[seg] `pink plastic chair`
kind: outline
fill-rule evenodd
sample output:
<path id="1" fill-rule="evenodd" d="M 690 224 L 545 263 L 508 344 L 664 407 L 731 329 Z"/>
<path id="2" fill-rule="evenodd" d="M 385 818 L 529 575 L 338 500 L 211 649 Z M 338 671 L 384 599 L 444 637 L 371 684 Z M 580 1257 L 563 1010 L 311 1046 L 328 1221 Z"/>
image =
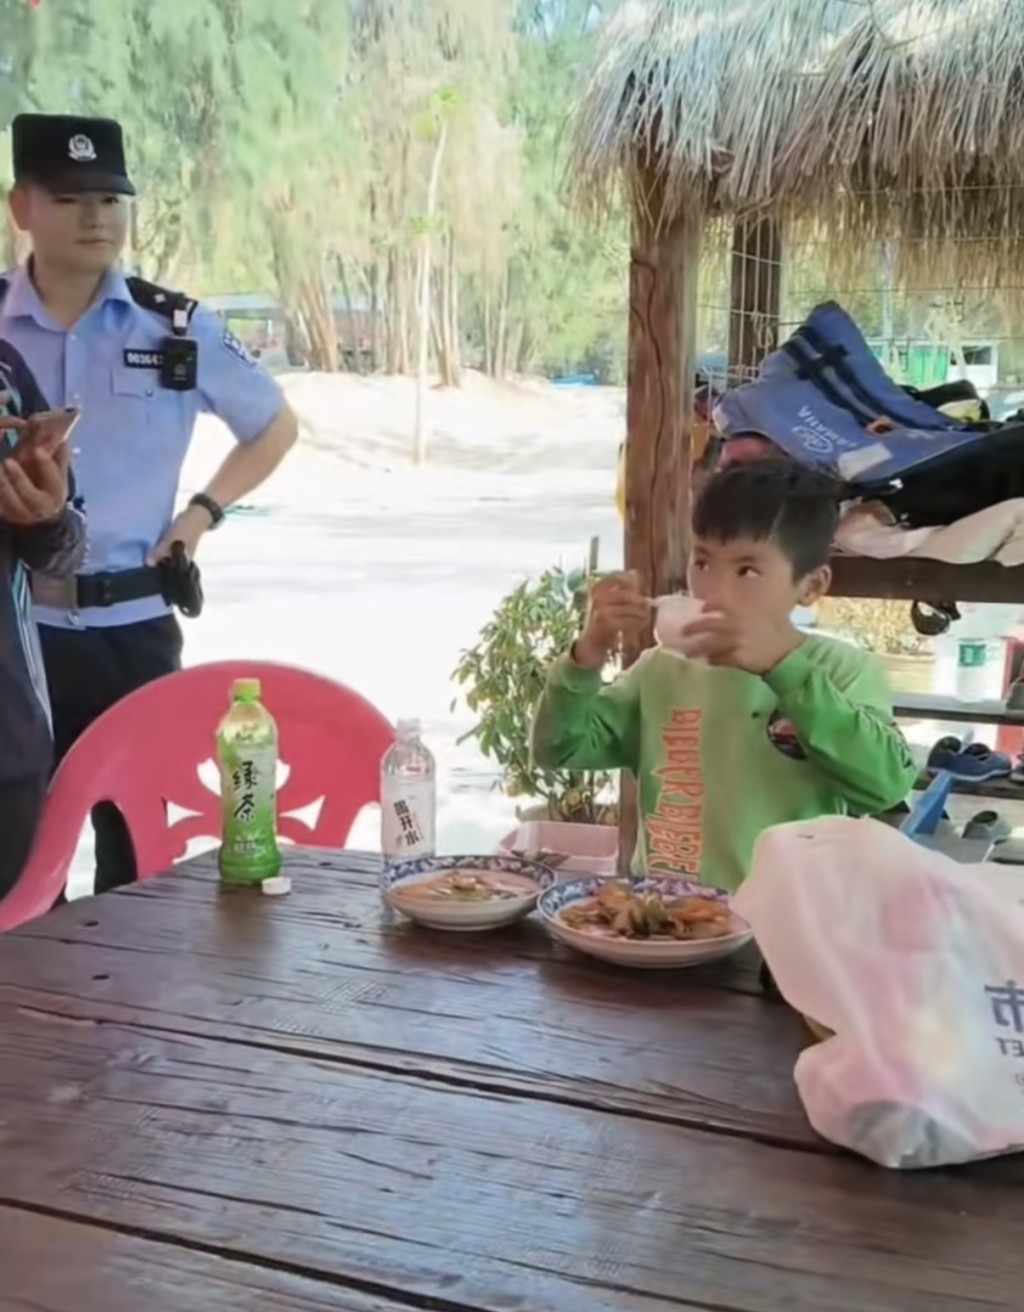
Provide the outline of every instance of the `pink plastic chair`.
<path id="1" fill-rule="evenodd" d="M 393 728 L 378 710 L 353 690 L 302 669 L 268 663 L 222 662 L 190 668 L 152 683 L 119 702 L 84 733 L 55 773 L 36 844 L 20 881 L 0 905 L 0 932 L 49 911 L 63 887 L 85 822 L 94 804 L 107 800 L 119 806 L 133 839 L 140 878 L 150 878 L 183 857 L 191 840 L 220 834 L 220 799 L 201 782 L 198 768 L 215 755 L 215 728 L 229 706 L 231 683 L 237 678 L 259 678 L 265 702 L 279 725 L 281 758 L 290 771 L 277 797 L 280 835 L 307 846 L 342 847 L 362 806 L 379 800 L 381 759 L 394 740 Z M 323 800 L 313 828 L 293 814 Z M 168 819 L 166 801 L 188 813 L 180 819 Z"/>

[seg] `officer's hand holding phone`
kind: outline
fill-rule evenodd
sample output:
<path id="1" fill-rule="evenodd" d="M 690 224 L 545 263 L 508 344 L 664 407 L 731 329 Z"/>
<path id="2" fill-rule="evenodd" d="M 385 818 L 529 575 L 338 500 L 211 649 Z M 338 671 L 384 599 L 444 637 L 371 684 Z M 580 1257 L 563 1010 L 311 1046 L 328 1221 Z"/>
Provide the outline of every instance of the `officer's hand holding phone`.
<path id="1" fill-rule="evenodd" d="M 70 449 L 65 441 L 52 454 L 41 448 L 26 450 L 18 460 L 11 456 L 0 461 L 0 521 L 19 527 L 28 527 L 45 523 L 60 517 L 68 500 Z"/>

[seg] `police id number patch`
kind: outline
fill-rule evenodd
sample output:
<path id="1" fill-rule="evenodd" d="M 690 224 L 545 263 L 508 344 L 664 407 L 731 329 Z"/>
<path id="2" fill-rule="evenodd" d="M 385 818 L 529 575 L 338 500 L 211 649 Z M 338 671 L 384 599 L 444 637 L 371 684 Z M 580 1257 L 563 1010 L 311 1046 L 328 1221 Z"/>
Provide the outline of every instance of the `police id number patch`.
<path id="1" fill-rule="evenodd" d="M 134 348 L 126 348 L 123 353 L 123 361 L 126 368 L 137 369 L 158 370 L 163 368 L 166 356 L 162 350 L 150 350 Z"/>
<path id="2" fill-rule="evenodd" d="M 257 363 L 255 358 L 234 333 L 229 330 L 225 330 L 222 341 L 225 348 L 243 362 L 254 367 Z"/>

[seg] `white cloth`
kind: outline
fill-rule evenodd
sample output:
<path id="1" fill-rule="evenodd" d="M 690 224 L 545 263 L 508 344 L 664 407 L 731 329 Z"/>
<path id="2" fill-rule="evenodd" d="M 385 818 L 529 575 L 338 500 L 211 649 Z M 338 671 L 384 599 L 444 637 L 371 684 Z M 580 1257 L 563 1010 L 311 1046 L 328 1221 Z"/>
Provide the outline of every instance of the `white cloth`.
<path id="1" fill-rule="evenodd" d="M 970 564 L 993 560 L 1007 566 L 1024 565 L 1024 499 L 1014 499 L 989 507 L 950 525 L 909 529 L 898 526 L 884 506 L 876 502 L 854 504 L 843 512 L 835 544 L 845 553 L 874 558 L 922 557 L 956 564 Z"/>

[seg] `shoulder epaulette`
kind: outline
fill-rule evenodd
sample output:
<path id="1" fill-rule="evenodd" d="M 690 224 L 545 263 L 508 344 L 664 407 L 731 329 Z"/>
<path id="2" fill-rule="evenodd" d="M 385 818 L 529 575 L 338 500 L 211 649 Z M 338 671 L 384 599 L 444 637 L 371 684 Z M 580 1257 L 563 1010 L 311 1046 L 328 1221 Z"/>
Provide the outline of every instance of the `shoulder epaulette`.
<path id="1" fill-rule="evenodd" d="M 198 306 L 198 302 L 181 292 L 169 289 L 133 276 L 125 280 L 133 300 L 139 307 L 151 311 L 172 322 L 179 311 L 183 311 L 185 315 L 185 327 L 189 324 Z"/>
<path id="2" fill-rule="evenodd" d="M 181 292 L 165 288 L 137 277 L 127 277 L 126 282 L 133 301 L 139 306 L 157 314 L 173 323 L 176 312 L 184 310 L 186 327 L 190 323 L 199 303 Z M 0 278 L 0 305 L 10 287 L 7 278 Z"/>

